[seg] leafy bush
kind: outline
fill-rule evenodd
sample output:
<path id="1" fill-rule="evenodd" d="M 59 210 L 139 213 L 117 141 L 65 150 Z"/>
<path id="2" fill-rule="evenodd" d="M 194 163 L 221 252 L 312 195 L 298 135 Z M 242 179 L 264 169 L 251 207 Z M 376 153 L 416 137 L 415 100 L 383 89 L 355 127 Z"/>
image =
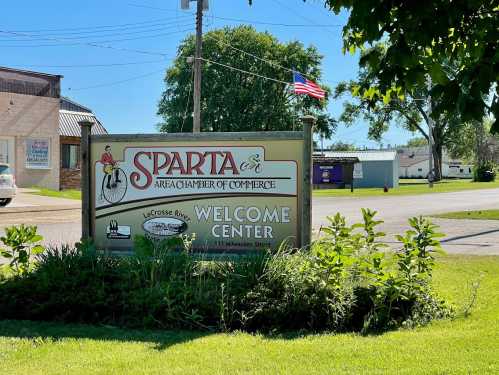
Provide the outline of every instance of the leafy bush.
<path id="1" fill-rule="evenodd" d="M 490 182 L 495 181 L 497 172 L 496 169 L 495 163 L 491 162 L 487 162 L 482 164 L 475 167 L 473 171 L 474 181 L 479 182 Z"/>
<path id="2" fill-rule="evenodd" d="M 309 249 L 293 249 L 283 245 L 276 252 L 214 260 L 193 256 L 190 252 L 190 238 L 179 238 L 165 242 L 153 242 L 141 237 L 136 238 L 137 255 L 132 257 L 116 257 L 100 255 L 90 243 L 80 244 L 75 248 L 50 249 L 40 256 L 34 271 L 0 281 L 0 319 L 54 320 L 138 327 L 173 328 L 211 330 L 241 330 L 270 332 L 292 330 L 319 331 L 352 331 L 373 332 L 397 327 L 425 324 L 433 319 L 448 316 L 451 311 L 432 294 L 431 273 L 435 261 L 434 252 L 439 251 L 438 234 L 434 225 L 422 218 L 410 220 L 411 230 L 399 238 L 404 247 L 395 253 L 384 251 L 387 246 L 379 240 L 385 234 L 375 229 L 381 222 L 374 219 L 375 211 L 363 210 L 363 222 L 349 227 L 341 214 L 328 218 L 330 223 Z M 176 250 L 180 244 L 183 250 Z"/>
<path id="3" fill-rule="evenodd" d="M 14 226 L 5 228 L 6 235 L 1 237 L 0 240 L 6 248 L 0 248 L 0 256 L 11 260 L 7 266 L 9 270 L 17 275 L 27 274 L 32 266 L 33 261 L 32 256 L 43 253 L 44 249 L 39 243 L 43 240 L 43 237 L 37 233 L 37 226 L 26 226 L 23 224 L 18 227 Z"/>

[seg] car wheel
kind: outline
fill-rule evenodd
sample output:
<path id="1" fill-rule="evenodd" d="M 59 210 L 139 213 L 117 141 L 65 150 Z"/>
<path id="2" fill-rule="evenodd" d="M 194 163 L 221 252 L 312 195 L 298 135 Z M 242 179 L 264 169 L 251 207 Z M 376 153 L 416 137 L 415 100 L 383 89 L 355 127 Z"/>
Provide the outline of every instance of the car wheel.
<path id="1" fill-rule="evenodd" d="M 13 199 L 9 198 L 7 199 L 0 199 L 0 207 L 4 207 L 8 205 L 12 200 Z"/>

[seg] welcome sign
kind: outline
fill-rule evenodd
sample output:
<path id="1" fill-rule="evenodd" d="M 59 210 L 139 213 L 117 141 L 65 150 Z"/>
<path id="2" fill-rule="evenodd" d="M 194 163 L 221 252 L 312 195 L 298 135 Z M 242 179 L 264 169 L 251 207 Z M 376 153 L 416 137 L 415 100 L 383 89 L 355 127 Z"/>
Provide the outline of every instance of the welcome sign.
<path id="1" fill-rule="evenodd" d="M 302 219 L 302 184 L 304 145 L 303 132 L 281 132 L 275 133 L 217 133 L 194 135 L 177 134 L 146 136 L 117 136 L 107 135 L 91 137 L 91 171 L 92 235 L 97 247 L 115 250 L 132 250 L 134 236 L 142 235 L 156 241 L 183 234 L 196 234 L 193 250 L 207 252 L 230 252 L 234 253 L 275 248 L 285 239 L 296 245 L 300 245 L 300 227 Z"/>

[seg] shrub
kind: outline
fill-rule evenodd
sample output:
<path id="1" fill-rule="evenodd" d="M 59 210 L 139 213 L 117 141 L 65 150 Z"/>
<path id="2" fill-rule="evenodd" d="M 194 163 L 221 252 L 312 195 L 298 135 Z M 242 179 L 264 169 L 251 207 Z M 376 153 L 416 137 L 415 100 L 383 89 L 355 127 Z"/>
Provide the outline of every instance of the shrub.
<path id="1" fill-rule="evenodd" d="M 5 231 L 6 235 L 1 237 L 0 240 L 6 248 L 0 248 L 0 256 L 9 259 L 8 270 L 18 275 L 22 275 L 28 273 L 32 266 L 32 256 L 43 253 L 44 249 L 39 243 L 43 240 L 43 237 L 37 234 L 37 226 L 26 226 L 23 224 L 19 226 L 6 227 Z"/>
<path id="2" fill-rule="evenodd" d="M 434 253 L 440 249 L 435 226 L 425 219 L 410 219 L 411 230 L 399 238 L 404 246 L 394 254 L 384 251 L 387 246 L 379 240 L 385 235 L 376 229 L 381 222 L 374 219 L 376 212 L 363 209 L 363 222 L 349 227 L 341 214 L 328 218 L 330 224 L 322 229 L 320 238 L 308 249 L 293 249 L 283 245 L 278 251 L 215 260 L 191 255 L 189 248 L 189 238 L 183 238 L 161 243 L 138 237 L 135 241 L 139 250 L 134 257 L 116 257 L 100 255 L 90 243 L 80 244 L 75 248 L 50 249 L 41 255 L 35 269 L 30 272 L 0 280 L 0 319 L 52 320 L 125 326 L 172 329 L 235 330 L 274 332 L 293 330 L 316 331 L 357 331 L 368 332 L 427 323 L 433 319 L 448 316 L 449 310 L 433 293 L 431 287 L 431 271 L 435 261 Z M 184 250 L 177 250 L 180 243 Z"/>
<path id="3" fill-rule="evenodd" d="M 486 162 L 482 164 L 475 167 L 473 171 L 473 177 L 474 181 L 479 182 L 490 182 L 495 181 L 497 172 L 496 169 L 495 163 L 491 162 Z"/>

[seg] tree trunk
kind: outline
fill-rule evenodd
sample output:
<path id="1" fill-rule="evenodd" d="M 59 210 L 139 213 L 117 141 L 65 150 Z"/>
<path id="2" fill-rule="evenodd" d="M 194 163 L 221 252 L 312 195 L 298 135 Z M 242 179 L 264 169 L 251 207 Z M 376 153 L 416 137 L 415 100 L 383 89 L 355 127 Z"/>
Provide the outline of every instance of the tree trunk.
<path id="1" fill-rule="evenodd" d="M 433 144 L 432 153 L 434 164 L 433 162 L 434 168 L 434 181 L 441 181 L 443 177 L 442 165 L 443 147 L 443 140 L 444 134 L 443 136 L 442 122 L 435 122 L 432 131 Z"/>
<path id="2" fill-rule="evenodd" d="M 476 122 L 475 125 L 476 132 L 475 136 L 476 148 L 475 152 L 476 156 L 474 157 L 476 158 L 475 165 L 479 166 L 483 165 L 492 160 L 493 160 L 490 150 L 486 135 L 484 126 L 482 122 Z"/>
<path id="3" fill-rule="evenodd" d="M 432 153 L 434 160 L 434 181 L 438 181 L 442 180 L 443 176 L 442 175 L 442 163 L 443 151 L 443 147 L 441 143 L 434 143 Z"/>

